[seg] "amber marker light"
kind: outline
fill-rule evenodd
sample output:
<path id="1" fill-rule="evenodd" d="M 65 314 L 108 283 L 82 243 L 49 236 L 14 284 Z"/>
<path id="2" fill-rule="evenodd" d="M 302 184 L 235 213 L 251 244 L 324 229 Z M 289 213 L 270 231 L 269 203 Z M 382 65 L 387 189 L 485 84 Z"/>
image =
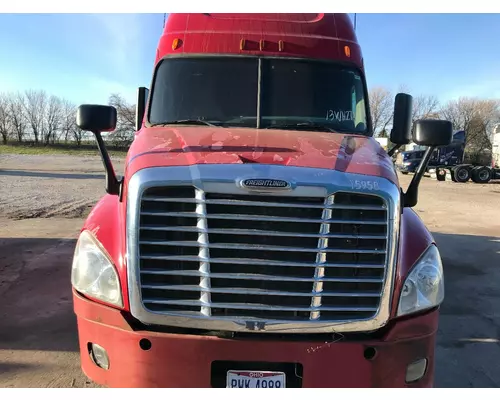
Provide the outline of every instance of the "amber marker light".
<path id="1" fill-rule="evenodd" d="M 181 43 L 180 39 L 177 38 L 173 40 L 172 44 L 172 48 L 173 50 L 177 50 L 181 45 Z"/>

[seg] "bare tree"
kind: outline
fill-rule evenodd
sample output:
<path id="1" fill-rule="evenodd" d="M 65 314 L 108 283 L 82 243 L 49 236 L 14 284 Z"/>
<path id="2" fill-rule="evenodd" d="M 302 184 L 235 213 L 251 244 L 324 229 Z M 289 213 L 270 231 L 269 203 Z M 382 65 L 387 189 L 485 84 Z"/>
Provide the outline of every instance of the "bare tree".
<path id="1" fill-rule="evenodd" d="M 10 93 L 8 96 L 8 109 L 12 127 L 13 134 L 16 136 L 18 142 L 22 142 L 25 135 L 27 126 L 26 107 L 25 103 L 26 99 L 22 93 L 18 92 L 16 93 Z"/>
<path id="2" fill-rule="evenodd" d="M 76 106 L 65 98 L 62 102 L 62 111 L 61 126 L 60 128 L 62 137 L 64 138 L 64 142 L 67 143 L 72 133 L 73 128 L 76 122 L 75 120 L 76 116 Z"/>
<path id="3" fill-rule="evenodd" d="M 420 119 L 435 118 L 439 109 L 439 102 L 436 96 L 430 95 L 419 95 L 414 97 L 413 101 L 412 118 L 412 123 Z"/>
<path id="4" fill-rule="evenodd" d="M 413 96 L 412 119 L 412 123 L 419 119 L 436 118 L 439 114 L 439 101 L 436 96 L 432 95 L 427 95 L 421 94 L 419 95 Z M 405 84 L 401 84 L 398 89 L 398 93 L 406 93 L 411 94 L 412 91 L 409 86 Z"/>
<path id="5" fill-rule="evenodd" d="M 1 134 L 3 144 L 7 144 L 11 131 L 11 120 L 8 108 L 8 95 L 5 93 L 0 93 L 0 136 Z"/>
<path id="6" fill-rule="evenodd" d="M 393 95 L 389 90 L 383 87 L 375 87 L 370 89 L 369 96 L 373 129 L 375 134 L 385 132 L 387 127 L 391 121 L 393 116 Z"/>
<path id="7" fill-rule="evenodd" d="M 133 140 L 135 131 L 135 106 L 127 103 L 121 95 L 114 93 L 109 97 L 109 104 L 117 109 L 117 124 L 116 129 L 111 136 L 112 140 L 115 145 L 125 146 L 129 146 Z"/>
<path id="8" fill-rule="evenodd" d="M 78 146 L 80 146 L 85 132 L 78 127 L 75 122 L 73 128 L 72 126 L 71 131 L 73 138 Z"/>
<path id="9" fill-rule="evenodd" d="M 463 97 L 449 102 L 440 110 L 440 114 L 443 119 L 451 120 L 455 130 L 463 130 L 466 134 L 466 148 L 468 155 L 468 162 L 476 162 L 487 152 L 492 149 L 491 136 L 493 130 L 493 126 L 500 121 L 500 100 L 488 100 Z"/>
<path id="10" fill-rule="evenodd" d="M 51 96 L 48 101 L 45 114 L 45 120 L 43 132 L 44 136 L 44 143 L 49 145 L 49 142 L 55 143 L 62 122 L 63 113 L 62 106 L 62 102 L 60 98 L 56 96 Z"/>
<path id="11" fill-rule="evenodd" d="M 27 120 L 30 127 L 33 135 L 35 139 L 35 143 L 38 143 L 40 138 L 43 134 L 44 126 L 44 118 L 47 100 L 47 95 L 45 91 L 28 90 L 25 94 L 26 103 L 24 103 Z"/>

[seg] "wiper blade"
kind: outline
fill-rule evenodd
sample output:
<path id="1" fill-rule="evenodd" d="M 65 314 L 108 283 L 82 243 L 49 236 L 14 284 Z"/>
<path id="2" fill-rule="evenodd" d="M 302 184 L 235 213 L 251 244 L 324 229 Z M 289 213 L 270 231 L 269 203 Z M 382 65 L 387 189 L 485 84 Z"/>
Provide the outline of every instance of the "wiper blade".
<path id="1" fill-rule="evenodd" d="M 157 126 L 176 125 L 205 125 L 215 127 L 216 125 L 207 121 L 196 119 L 184 119 L 182 120 L 178 120 L 170 121 L 162 123 L 152 124 L 151 126 Z"/>
<path id="2" fill-rule="evenodd" d="M 270 126 L 269 126 L 264 129 L 309 129 L 326 131 L 333 132 L 337 132 L 340 130 L 336 130 L 326 125 L 312 122 L 302 122 L 300 123 L 277 124 Z"/>

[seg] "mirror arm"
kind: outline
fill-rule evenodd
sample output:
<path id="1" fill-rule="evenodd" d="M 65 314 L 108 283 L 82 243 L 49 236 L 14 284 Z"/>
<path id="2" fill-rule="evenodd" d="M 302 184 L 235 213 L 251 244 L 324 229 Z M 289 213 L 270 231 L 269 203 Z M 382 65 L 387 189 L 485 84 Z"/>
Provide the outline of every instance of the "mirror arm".
<path id="1" fill-rule="evenodd" d="M 414 207 L 418 202 L 418 187 L 423 176 L 426 170 L 431 157 L 433 152 L 437 146 L 431 146 L 426 149 L 423 158 L 417 169 L 407 190 L 404 196 L 404 207 Z"/>
<path id="2" fill-rule="evenodd" d="M 395 151 L 399 149 L 400 147 L 401 149 L 402 144 L 398 144 L 394 145 L 387 153 L 389 157 L 392 157 Z"/>
<path id="3" fill-rule="evenodd" d="M 93 131 L 92 133 L 95 135 L 97 142 L 98 147 L 105 170 L 106 178 L 106 183 L 105 188 L 107 193 L 111 195 L 116 195 L 120 196 L 121 201 L 121 193 L 122 179 L 118 180 L 112 165 L 111 160 L 108 153 L 101 135 L 101 132 Z"/>

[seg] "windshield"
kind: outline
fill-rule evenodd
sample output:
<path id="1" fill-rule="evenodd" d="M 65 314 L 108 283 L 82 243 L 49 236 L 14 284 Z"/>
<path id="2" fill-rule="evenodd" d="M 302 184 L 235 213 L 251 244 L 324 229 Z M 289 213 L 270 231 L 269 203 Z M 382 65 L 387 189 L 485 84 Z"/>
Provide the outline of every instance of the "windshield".
<path id="1" fill-rule="evenodd" d="M 232 57 L 205 57 L 203 58 L 172 58 L 163 60 L 158 67 L 152 91 L 149 113 L 149 123 L 153 125 L 178 122 L 187 123 L 195 123 L 201 120 L 215 125 L 224 126 L 289 129 L 310 128 L 318 130 L 360 133 L 367 133 L 367 125 L 364 84 L 360 74 L 355 70 L 332 63 L 307 60 L 288 59 Z M 259 76 L 261 84 L 259 89 Z"/>

